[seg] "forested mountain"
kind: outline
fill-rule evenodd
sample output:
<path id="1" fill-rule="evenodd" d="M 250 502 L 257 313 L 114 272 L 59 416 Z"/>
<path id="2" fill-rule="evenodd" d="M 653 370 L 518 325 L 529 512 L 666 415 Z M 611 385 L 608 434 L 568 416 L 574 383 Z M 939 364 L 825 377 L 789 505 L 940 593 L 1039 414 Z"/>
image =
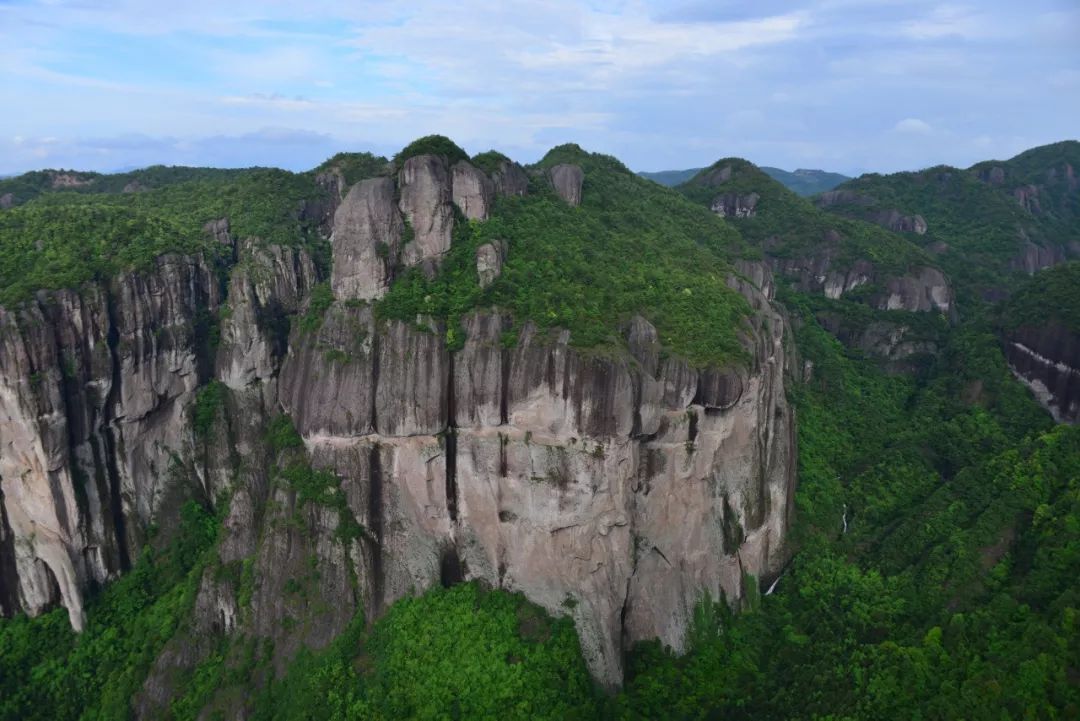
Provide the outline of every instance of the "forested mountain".
<path id="1" fill-rule="evenodd" d="M 1000 300 L 1026 275 L 1080 255 L 1080 170 L 1080 142 L 1068 141 L 1029 150 L 1010 160 L 981 162 L 966 170 L 939 166 L 916 172 L 887 175 L 867 174 L 816 197 L 814 202 L 834 213 L 869 220 L 903 233 L 937 257 L 941 265 L 969 295 L 966 300 L 971 303 Z"/>
<path id="2" fill-rule="evenodd" d="M 1073 718 L 1079 714 L 1080 434 L 1074 426 L 1079 398 L 1077 263 L 1062 264 L 1079 239 L 1076 143 L 1041 147 L 1007 162 L 856 179 L 809 201 L 744 159 L 724 158 L 668 189 L 635 175 L 614 158 L 560 145 L 531 167 L 492 151 L 471 158 L 447 137 L 418 139 L 391 159 L 343 152 L 309 172 L 152 168 L 116 176 L 44 170 L 0 183 L 0 497 L 0 718 L 27 719 L 760 718 Z"/>
<path id="3" fill-rule="evenodd" d="M 799 169 L 794 171 L 787 171 L 777 168 L 764 166 L 759 169 L 800 196 L 809 196 L 832 189 L 851 178 L 841 174 L 818 170 Z M 665 186 L 674 187 L 688 181 L 700 172 L 702 168 L 695 169 L 651 172 L 642 172 L 638 174 Z"/>

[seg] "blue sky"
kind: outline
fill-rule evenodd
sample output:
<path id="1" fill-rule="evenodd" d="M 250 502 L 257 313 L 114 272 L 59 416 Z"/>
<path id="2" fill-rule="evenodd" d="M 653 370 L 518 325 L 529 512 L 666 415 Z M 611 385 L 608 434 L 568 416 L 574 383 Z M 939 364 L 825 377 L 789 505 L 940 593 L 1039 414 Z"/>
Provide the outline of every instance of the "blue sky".
<path id="1" fill-rule="evenodd" d="M 914 0 L 816 0 L 809 2 L 700 0 L 442 2 L 186 0 L 180 3 L 78 0 L 0 0 L 0 175 L 44 167 L 113 170 L 156 163 L 237 166 L 260 164 L 305 170 L 338 150 L 370 150 L 389 155 L 415 137 L 434 132 L 447 134 L 472 153 L 494 148 L 529 163 L 553 145 L 569 141 L 618 156 L 636 170 L 700 166 L 722 156 L 739 155 L 766 166 L 822 168 L 850 173 L 912 169 L 944 162 L 964 167 L 980 159 L 1008 157 L 1028 147 L 1080 135 L 1080 3 L 1075 0 L 983 0 L 949 3 Z"/>

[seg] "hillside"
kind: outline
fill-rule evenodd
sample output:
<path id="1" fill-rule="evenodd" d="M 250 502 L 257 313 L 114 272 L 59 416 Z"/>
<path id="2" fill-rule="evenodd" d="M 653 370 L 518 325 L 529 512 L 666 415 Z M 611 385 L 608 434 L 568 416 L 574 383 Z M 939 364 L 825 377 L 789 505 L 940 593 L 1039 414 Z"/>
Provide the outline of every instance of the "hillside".
<path id="1" fill-rule="evenodd" d="M 724 158 L 671 189 L 637 176 L 616 159 L 564 144 L 527 167 L 493 150 L 470 157 L 448 137 L 424 136 L 390 158 L 341 152 L 308 172 L 155 168 L 114 176 L 44 171 L 19 177 L 19 199 L 0 213 L 0 719 L 313 719 L 1070 718 L 1078 712 L 1080 430 L 1054 422 L 1076 411 L 1076 316 L 1077 263 L 1027 275 L 1007 262 L 1014 225 L 1064 238 L 1074 231 L 1070 143 L 975 168 L 852 180 L 822 209 L 744 159 Z M 980 283 L 1007 279 L 1008 302 L 966 304 Z M 967 200 L 985 205 L 980 227 L 970 221 Z M 1016 200 L 1034 185 L 1040 213 Z"/>
<path id="2" fill-rule="evenodd" d="M 772 178 L 800 196 L 808 197 L 821 192 L 832 189 L 851 178 L 841 174 L 818 170 L 799 169 L 794 171 L 787 171 L 777 168 L 762 166 L 760 169 Z M 683 184 L 701 172 L 702 168 L 692 168 L 694 169 L 651 172 L 639 172 L 641 176 L 668 187 L 673 187 Z"/>
<path id="3" fill-rule="evenodd" d="M 1069 141 L 1030 150 L 1008 161 L 985 161 L 965 170 L 940 166 L 917 172 L 862 176 L 814 199 L 817 204 L 831 212 L 882 224 L 904 233 L 934 255 L 955 280 L 967 303 L 997 299 L 1008 293 L 1023 276 L 1073 257 L 1080 246 L 1080 193 L 1075 168 L 1080 167 L 1080 142 Z"/>

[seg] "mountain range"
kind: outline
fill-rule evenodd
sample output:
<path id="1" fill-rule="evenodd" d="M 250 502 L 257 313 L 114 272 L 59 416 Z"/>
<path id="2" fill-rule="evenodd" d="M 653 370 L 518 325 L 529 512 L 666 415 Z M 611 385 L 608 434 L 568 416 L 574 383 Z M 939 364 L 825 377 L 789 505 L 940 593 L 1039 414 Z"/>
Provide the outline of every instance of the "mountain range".
<path id="1" fill-rule="evenodd" d="M 563 144 L 528 166 L 493 151 L 470 156 L 449 138 L 428 135 L 389 158 L 346 151 L 307 171 L 154 167 L 114 175 L 43 169 L 0 182 L 0 718 L 902 718 L 1068 717 L 1079 709 L 1080 428 L 1080 142 L 1035 148 L 1009 160 L 850 179 L 816 170 L 785 173 L 728 157 L 697 170 L 637 175 L 615 158 Z"/>

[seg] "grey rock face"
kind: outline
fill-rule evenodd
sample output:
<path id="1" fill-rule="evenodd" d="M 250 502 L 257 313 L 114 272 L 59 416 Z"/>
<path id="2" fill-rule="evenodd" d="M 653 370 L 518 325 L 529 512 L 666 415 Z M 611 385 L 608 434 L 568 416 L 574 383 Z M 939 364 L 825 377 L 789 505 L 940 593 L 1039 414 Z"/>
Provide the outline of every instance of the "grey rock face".
<path id="1" fill-rule="evenodd" d="M 733 173 L 733 169 L 731 165 L 726 165 L 713 169 L 700 180 L 704 185 L 719 185 L 731 179 Z"/>
<path id="2" fill-rule="evenodd" d="M 220 343 L 216 356 L 216 376 L 232 389 L 240 390 L 258 381 L 269 381 L 275 377 L 286 349 L 288 314 L 296 313 L 317 279 L 314 265 L 306 251 L 275 246 L 255 249 L 232 270 L 228 293 L 230 314 L 221 323 Z"/>
<path id="3" fill-rule="evenodd" d="M 557 614 L 572 609 L 591 668 L 604 683 L 617 686 L 621 678 L 621 650 L 626 643 L 655 636 L 681 650 L 694 604 L 703 592 L 740 598 L 745 571 L 761 578 L 777 571 L 784 560 L 783 539 L 789 519 L 794 462 L 792 417 L 783 393 L 785 323 L 758 288 L 748 283 L 743 288 L 764 318 L 753 325 L 753 371 L 710 369 L 699 373 L 672 356 L 661 361 L 656 331 L 644 318 L 633 318 L 626 330 L 630 352 L 626 357 L 587 357 L 570 348 L 567 332 L 541 331 L 526 323 L 512 348 L 502 342 L 512 320 L 498 313 L 476 313 L 463 319 L 464 347 L 452 355 L 445 350 L 442 328 L 428 334 L 397 323 L 375 328 L 371 343 L 378 362 L 357 361 L 374 392 L 333 392 L 350 383 L 305 350 L 291 353 L 282 374 L 282 396 L 316 461 L 337 472 L 358 519 L 380 539 L 363 595 L 368 608 L 382 608 L 403 594 L 441 582 L 447 557 L 456 558 L 465 576 L 524 593 Z M 334 346 L 328 334 L 343 326 L 332 308 L 317 341 L 296 341 L 298 349 Z M 317 421 L 332 399 L 352 404 L 337 423 Z M 312 371 L 301 376 L 293 370 L 310 365 Z"/>
<path id="4" fill-rule="evenodd" d="M 571 206 L 577 206 L 581 204 L 584 174 L 580 166 L 569 164 L 559 164 L 550 169 L 549 176 L 556 193 Z"/>
<path id="5" fill-rule="evenodd" d="M 756 213 L 756 206 L 761 197 L 756 193 L 743 194 L 726 193 L 717 196 L 712 202 L 710 207 L 712 211 L 722 217 L 745 218 L 753 217 Z"/>
<path id="6" fill-rule="evenodd" d="M 836 299 L 860 286 L 873 282 L 881 284 L 885 290 L 871 298 L 871 304 L 881 310 L 905 310 L 915 312 L 939 312 L 951 315 L 954 310 L 954 294 L 950 283 L 940 270 L 927 266 L 915 267 L 904 275 L 885 277 L 870 261 L 858 260 L 845 269 L 835 268 L 832 251 L 828 246 L 823 250 L 809 257 L 795 258 L 769 258 L 767 262 L 775 272 L 794 278 L 799 289 L 808 292 L 822 292 L 827 298 Z"/>
<path id="7" fill-rule="evenodd" d="M 844 189 L 827 191 L 815 196 L 814 201 L 819 207 L 827 207 L 835 205 L 848 204 L 870 204 L 874 202 L 873 199 L 851 190 Z"/>
<path id="8" fill-rule="evenodd" d="M 1048 247 L 1040 246 L 1029 241 L 1024 244 L 1023 250 L 1014 258 L 1010 262 L 1010 267 L 1024 272 L 1030 275 L 1038 271 L 1064 262 L 1068 259 L 1063 249 L 1056 246 Z"/>
<path id="9" fill-rule="evenodd" d="M 486 243 L 478 247 L 476 253 L 476 265 L 480 286 L 485 289 L 498 278 L 501 273 L 506 253 L 506 241 L 497 241 L 490 243 Z"/>
<path id="10" fill-rule="evenodd" d="M 394 199 L 395 191 L 392 179 L 384 177 L 365 180 L 352 187 L 335 213 L 331 238 L 333 257 L 331 284 L 335 298 L 342 300 L 372 300 L 382 297 L 389 288 L 400 253 L 404 223 Z"/>
<path id="11" fill-rule="evenodd" d="M 518 163 L 510 161 L 502 161 L 492 177 L 494 187 L 497 194 L 503 196 L 522 196 L 528 194 L 529 184 L 528 176 Z"/>
<path id="12" fill-rule="evenodd" d="M 900 309 L 915 312 L 936 311 L 949 314 L 953 304 L 953 290 L 942 272 L 932 267 L 921 267 L 902 277 L 888 279 L 885 284 L 885 293 L 877 300 L 876 307 L 883 310 Z"/>
<path id="13" fill-rule="evenodd" d="M 315 178 L 316 185 L 324 191 L 323 197 L 305 201 L 301 213 L 305 219 L 314 223 L 318 226 L 322 235 L 327 236 L 332 233 L 334 217 L 348 189 L 344 176 L 339 168 L 334 167 L 317 174 Z"/>
<path id="14" fill-rule="evenodd" d="M 921 215 L 903 215 L 899 210 L 893 209 L 888 211 L 883 211 L 874 217 L 874 222 L 879 225 L 895 232 L 911 232 L 919 235 L 923 235 L 927 232 L 928 228 L 926 221 Z"/>
<path id="15" fill-rule="evenodd" d="M 775 272 L 797 278 L 799 289 L 810 292 L 822 292 L 827 298 L 836 299 L 860 286 L 871 282 L 876 274 L 872 264 L 864 260 L 857 260 L 845 269 L 835 268 L 832 253 L 827 250 L 821 253 L 805 258 L 770 258 L 769 262 Z"/>
<path id="16" fill-rule="evenodd" d="M 203 232 L 212 237 L 220 243 L 231 247 L 235 245 L 235 240 L 231 234 L 229 221 L 226 217 L 216 220 L 207 222 L 203 227 Z"/>
<path id="17" fill-rule="evenodd" d="M 995 166 L 990 168 L 981 170 L 979 174 L 980 179 L 992 185 L 1000 185 L 1004 183 L 1006 175 L 1005 170 L 999 166 Z"/>
<path id="18" fill-rule="evenodd" d="M 705 593 L 734 600 L 782 569 L 795 479 L 794 416 L 783 387 L 791 359 L 786 321 L 769 300 L 772 278 L 764 264 L 745 263 L 729 282 L 755 309 L 746 326 L 747 367 L 697 368 L 662 350 L 656 330 L 643 316 L 627 321 L 627 351 L 585 354 L 572 346 L 568 331 L 538 329 L 493 311 L 468 314 L 453 332 L 428 320 L 377 322 L 369 306 L 338 299 L 313 330 L 294 324 L 285 347 L 275 318 L 304 308 L 316 271 L 302 251 L 252 245 L 233 272 L 216 368 L 210 368 L 190 319 L 217 309 L 221 301 L 213 272 L 197 259 L 164 256 L 150 273 L 127 277 L 95 292 L 53 294 L 18 312 L 0 310 L 0 493 L 0 573 L 15 574 L 19 608 L 34 614 L 60 601 L 80 626 L 82 589 L 123 571 L 145 541 L 144 527 L 168 513 L 169 478 L 179 466 L 207 499 L 232 491 L 218 554 L 223 565 L 250 559 L 253 577 L 245 595 L 227 574 L 202 578 L 190 627 L 166 647 L 134 705 L 141 716 L 155 718 L 174 692 L 175 669 L 192 669 L 216 647 L 202 640 L 235 634 L 274 641 L 273 666 L 280 670 L 301 646 L 323 647 L 360 609 L 373 618 L 395 600 L 442 582 L 475 579 L 523 594 L 549 611 L 574 617 L 590 669 L 608 687 L 621 683 L 623 649 L 649 637 L 683 651 L 694 606 Z M 340 479 L 340 507 L 304 501 L 278 471 L 302 457 Z M 196 390 L 213 372 L 224 384 L 224 405 L 207 437 L 194 438 L 189 417 Z M 290 415 L 305 447 L 270 452 L 265 428 L 280 409 Z M 75 473 L 92 478 L 85 504 L 75 497 Z M 316 608 L 322 609 L 318 624 L 300 623 Z M 289 584 L 304 584 L 305 596 L 288 593 Z M 460 350 L 449 351 L 450 338 L 465 338 Z"/>
<path id="19" fill-rule="evenodd" d="M 1034 215 L 1038 215 L 1042 213 L 1041 203 L 1039 199 L 1039 187 L 1032 185 L 1026 185 L 1014 189 L 1013 194 L 1018 203 L 1027 211 Z"/>
<path id="20" fill-rule="evenodd" d="M 1031 389 L 1037 399 L 1058 422 L 1073 423 L 1080 422 L 1080 336 L 1060 324 L 1054 323 L 1035 328 L 1023 326 L 1005 335 L 1005 356 L 1014 375 Z"/>
<path id="21" fill-rule="evenodd" d="M 467 219 L 486 220 L 489 214 L 495 191 L 494 184 L 483 172 L 466 161 L 458 161 L 451 169 L 452 197 L 454 202 L 462 212 Z"/>
<path id="22" fill-rule="evenodd" d="M 4 585 L 17 589 L 18 609 L 34 615 L 58 601 L 66 607 L 76 630 L 83 626 L 82 593 L 87 583 L 104 581 L 125 570 L 145 539 L 145 531 L 163 496 L 174 453 L 182 452 L 191 438 L 186 413 L 200 382 L 199 339 L 191 319 L 217 308 L 220 298 L 214 274 L 200 259 L 169 255 L 160 257 L 152 271 L 120 277 L 108 286 L 41 294 L 18 310 L 0 310 L 0 483 L 3 499 L 6 534 L 11 540 L 15 576 L 4 578 Z"/>
<path id="23" fill-rule="evenodd" d="M 421 155 L 407 159 L 399 175 L 400 208 L 413 229 L 413 239 L 403 247 L 402 260 L 407 267 L 421 265 L 430 275 L 439 266 L 442 256 L 450 249 L 454 217 L 449 176 L 443 159 L 433 155 Z"/>
<path id="24" fill-rule="evenodd" d="M 6 193 L 0 196 L 0 209 L 8 209 L 14 206 L 15 200 L 13 193 Z"/>
<path id="25" fill-rule="evenodd" d="M 370 308 L 353 308 L 337 303 L 328 311 L 321 328 L 315 333 L 293 331 L 288 354 L 283 364 L 280 381 L 280 398 L 283 409 L 290 414 L 297 428 L 305 437 L 330 436 L 350 437 L 367 435 L 374 431 L 375 403 L 374 371 L 377 349 L 372 314 Z"/>

